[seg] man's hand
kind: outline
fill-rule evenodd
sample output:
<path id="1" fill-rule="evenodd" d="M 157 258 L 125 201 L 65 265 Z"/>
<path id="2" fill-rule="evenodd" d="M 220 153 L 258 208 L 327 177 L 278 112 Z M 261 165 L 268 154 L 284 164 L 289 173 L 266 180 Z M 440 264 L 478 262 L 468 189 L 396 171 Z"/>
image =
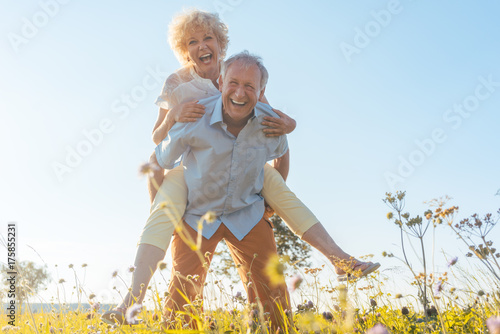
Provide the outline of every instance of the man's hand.
<path id="1" fill-rule="evenodd" d="M 198 100 L 194 102 L 188 102 L 180 104 L 175 107 L 169 112 L 167 116 L 172 119 L 176 122 L 195 122 L 205 114 L 205 106 L 198 104 Z"/>
<path id="2" fill-rule="evenodd" d="M 267 128 L 263 130 L 267 137 L 279 136 L 291 133 L 295 129 L 296 125 L 296 121 L 292 118 L 287 115 L 276 109 L 272 109 L 277 115 L 278 113 L 279 118 L 271 117 L 268 116 L 264 117 L 264 122 L 263 120 L 262 125 L 267 126 Z"/>

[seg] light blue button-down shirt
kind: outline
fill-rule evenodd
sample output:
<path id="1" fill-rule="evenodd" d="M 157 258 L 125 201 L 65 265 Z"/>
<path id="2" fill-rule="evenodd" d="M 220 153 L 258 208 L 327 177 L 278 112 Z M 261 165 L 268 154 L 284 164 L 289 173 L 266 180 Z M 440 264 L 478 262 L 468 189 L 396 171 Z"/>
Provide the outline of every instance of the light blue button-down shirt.
<path id="1" fill-rule="evenodd" d="M 214 223 L 203 223 L 203 236 L 208 239 L 214 234 L 223 222 L 238 240 L 242 240 L 261 219 L 264 213 L 264 201 L 261 195 L 264 177 L 264 166 L 266 162 L 282 156 L 288 150 L 287 136 L 267 137 L 262 131 L 264 127 L 261 123 L 264 116 L 278 117 L 269 105 L 258 102 L 251 117 L 236 138 L 228 131 L 222 117 L 222 99 L 220 95 L 198 101 L 206 107 L 204 116 L 195 122 L 185 123 L 177 123 L 172 127 L 167 136 L 155 149 L 158 162 L 164 169 L 171 169 L 178 158 L 183 154 L 184 175 L 188 190 L 188 202 L 184 219 L 193 229 L 197 230 L 200 218 L 208 211 L 215 211 L 217 218 Z"/>

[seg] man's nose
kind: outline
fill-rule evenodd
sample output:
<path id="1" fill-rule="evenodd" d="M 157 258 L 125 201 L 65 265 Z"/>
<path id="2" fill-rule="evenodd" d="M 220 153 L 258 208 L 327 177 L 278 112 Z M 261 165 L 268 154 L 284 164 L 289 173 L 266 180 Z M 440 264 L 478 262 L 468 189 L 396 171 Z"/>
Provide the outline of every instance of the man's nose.
<path id="1" fill-rule="evenodd" d="M 244 92 L 244 88 L 242 86 L 238 86 L 235 91 L 235 96 L 239 98 L 244 97 L 245 93 Z"/>

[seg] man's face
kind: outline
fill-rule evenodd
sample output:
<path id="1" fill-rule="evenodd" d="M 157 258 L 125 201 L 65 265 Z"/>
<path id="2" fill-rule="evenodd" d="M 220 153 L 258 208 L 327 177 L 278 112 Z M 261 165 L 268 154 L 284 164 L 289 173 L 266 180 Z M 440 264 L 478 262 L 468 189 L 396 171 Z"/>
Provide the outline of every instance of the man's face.
<path id="1" fill-rule="evenodd" d="M 219 88 L 222 94 L 223 110 L 223 116 L 232 122 L 241 122 L 249 118 L 257 102 L 264 95 L 264 89 L 260 88 L 261 73 L 257 65 L 246 66 L 240 61 L 234 61 L 226 71 L 224 79 L 221 77 L 219 81 L 220 86 Z"/>

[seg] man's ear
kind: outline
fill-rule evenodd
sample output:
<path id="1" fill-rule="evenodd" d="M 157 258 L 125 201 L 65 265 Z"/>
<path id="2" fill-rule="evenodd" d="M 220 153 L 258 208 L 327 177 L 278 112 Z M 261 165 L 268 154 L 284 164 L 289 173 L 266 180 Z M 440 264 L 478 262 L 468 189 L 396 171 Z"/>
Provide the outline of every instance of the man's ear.
<path id="1" fill-rule="evenodd" d="M 259 95 L 259 99 L 258 99 L 259 101 L 263 99 L 265 92 L 265 88 L 267 87 L 264 87 L 261 91 Z"/>
<path id="2" fill-rule="evenodd" d="M 222 93 L 223 80 L 222 75 L 222 73 L 219 77 L 218 83 L 219 85 L 219 91 Z"/>

